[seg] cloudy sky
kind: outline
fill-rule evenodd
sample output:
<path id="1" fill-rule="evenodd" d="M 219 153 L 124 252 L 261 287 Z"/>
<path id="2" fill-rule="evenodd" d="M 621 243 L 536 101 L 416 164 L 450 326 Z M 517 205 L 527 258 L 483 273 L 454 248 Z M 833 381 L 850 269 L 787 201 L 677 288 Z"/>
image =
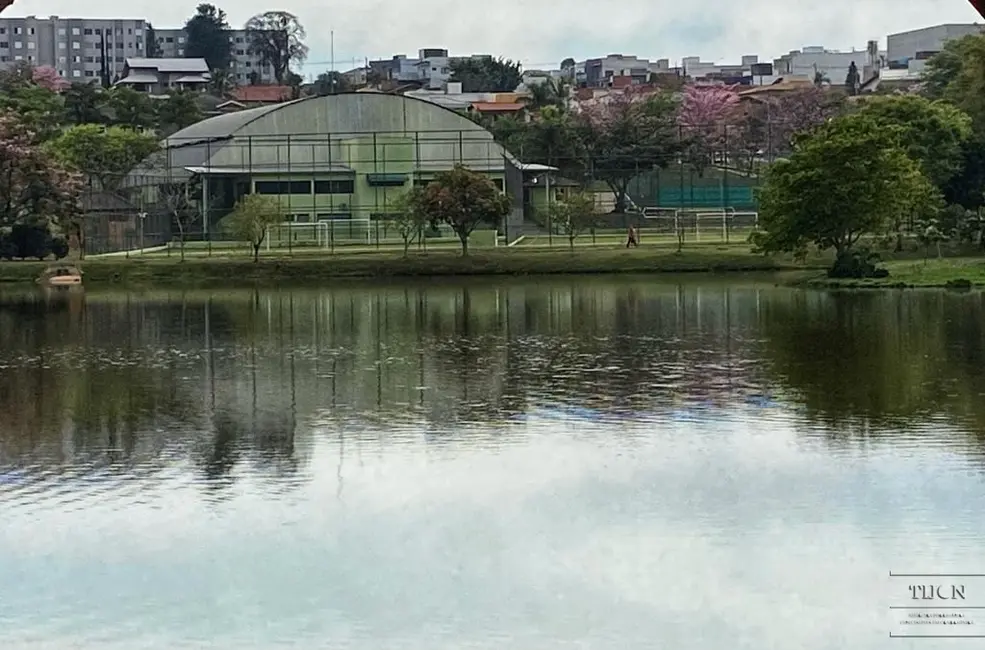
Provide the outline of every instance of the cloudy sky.
<path id="1" fill-rule="evenodd" d="M 452 54 L 487 53 L 520 60 L 527 69 L 554 66 L 567 55 L 577 59 L 617 52 L 655 59 L 696 55 L 715 62 L 737 61 L 742 54 L 756 54 L 769 59 L 810 44 L 841 50 L 864 49 L 867 40 L 877 38 L 884 44 L 887 34 L 944 22 L 982 22 L 967 0 L 832 0 L 810 3 L 775 0 L 748 0 L 738 3 L 722 0 L 623 0 L 611 3 L 583 0 L 469 2 L 448 0 L 331 0 L 238 0 L 215 3 L 226 10 L 232 25 L 241 25 L 254 13 L 277 8 L 297 13 L 307 30 L 311 54 L 304 73 L 313 74 L 328 68 L 331 57 L 330 32 L 334 30 L 336 68 L 348 69 L 368 58 L 384 58 L 396 53 L 412 54 L 422 47 L 447 47 Z M 92 0 L 81 5 L 75 0 L 17 0 L 4 16 L 120 17 L 149 19 L 157 28 L 180 26 L 194 11 L 197 0 L 163 3 L 158 0 Z"/>

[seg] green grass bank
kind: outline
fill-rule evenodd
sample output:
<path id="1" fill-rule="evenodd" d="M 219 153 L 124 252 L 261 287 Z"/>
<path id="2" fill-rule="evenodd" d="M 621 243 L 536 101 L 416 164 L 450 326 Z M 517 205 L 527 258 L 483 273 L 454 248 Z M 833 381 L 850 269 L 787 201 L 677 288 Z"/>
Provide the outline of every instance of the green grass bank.
<path id="1" fill-rule="evenodd" d="M 632 249 L 614 248 L 540 249 L 518 247 L 477 251 L 464 258 L 456 251 L 411 252 L 407 257 L 396 251 L 326 254 L 289 257 L 265 256 L 256 264 L 246 257 L 189 255 L 183 263 L 178 257 L 98 257 L 80 262 L 86 286 L 181 287 L 269 286 L 314 284 L 340 278 L 372 278 L 635 273 L 757 272 L 822 269 L 828 260 L 820 259 L 804 265 L 782 257 L 768 258 L 750 253 L 747 245 L 697 247 L 679 254 L 672 248 L 657 247 Z M 43 262 L 14 261 L 0 263 L 0 283 L 31 283 L 47 265 Z"/>
<path id="2" fill-rule="evenodd" d="M 877 289 L 896 288 L 952 288 L 957 289 L 977 287 L 985 287 L 985 256 L 974 257 L 936 258 L 925 260 L 891 260 L 880 265 L 888 270 L 890 275 L 885 278 L 853 279 L 829 279 L 823 271 L 800 274 L 791 284 L 812 288 Z"/>

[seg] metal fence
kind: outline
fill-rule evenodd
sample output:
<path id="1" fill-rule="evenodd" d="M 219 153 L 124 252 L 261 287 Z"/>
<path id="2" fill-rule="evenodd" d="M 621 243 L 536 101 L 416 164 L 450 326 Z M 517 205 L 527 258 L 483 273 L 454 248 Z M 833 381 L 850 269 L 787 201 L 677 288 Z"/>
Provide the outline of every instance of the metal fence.
<path id="1" fill-rule="evenodd" d="M 232 240 L 222 221 L 248 192 L 268 195 L 280 201 L 288 223 L 271 232 L 263 248 L 287 252 L 399 245 L 403 239 L 391 224 L 400 196 L 408 186 L 430 182 L 436 173 L 458 164 L 486 173 L 513 201 L 513 212 L 501 223 L 488 225 L 498 232 L 497 243 L 508 245 L 522 236 L 555 238 L 535 215 L 574 190 L 594 192 L 599 216 L 595 234 L 623 230 L 629 225 L 664 236 L 670 222 L 656 215 L 678 210 L 673 236 L 684 230 L 690 242 L 711 241 L 721 233 L 721 241 L 733 241 L 743 215 L 756 213 L 755 191 L 764 168 L 783 150 L 779 128 L 766 127 L 763 140 L 750 136 L 750 124 L 710 128 L 662 125 L 666 155 L 643 149 L 639 158 L 563 156 L 563 142 L 544 151 L 521 145 L 505 150 L 486 130 L 385 132 L 216 137 L 207 134 L 182 140 L 169 139 L 166 146 L 124 177 L 104 179 L 103 188 L 87 190 L 83 245 L 87 255 L 159 249 L 157 253 L 177 250 L 183 240 L 186 249 L 216 254 L 246 246 Z M 439 229 L 420 236 L 420 245 L 457 242 L 448 229 Z"/>

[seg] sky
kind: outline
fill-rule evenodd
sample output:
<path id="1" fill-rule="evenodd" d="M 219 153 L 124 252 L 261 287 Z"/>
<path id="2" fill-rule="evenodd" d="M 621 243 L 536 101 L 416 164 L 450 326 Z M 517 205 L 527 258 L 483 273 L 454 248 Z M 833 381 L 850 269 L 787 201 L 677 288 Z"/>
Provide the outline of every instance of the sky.
<path id="1" fill-rule="evenodd" d="M 226 11 L 231 25 L 240 26 L 253 14 L 277 8 L 295 13 L 306 28 L 310 55 L 303 71 L 306 77 L 331 68 L 333 38 L 335 68 L 342 71 L 362 65 L 365 59 L 388 58 L 396 53 L 414 56 L 419 48 L 447 48 L 452 55 L 489 54 L 520 61 L 526 69 L 555 67 L 568 55 L 578 60 L 613 53 L 676 61 L 686 56 L 700 56 L 702 60 L 723 63 L 737 62 L 743 54 L 757 54 L 766 61 L 793 50 L 814 44 L 837 50 L 864 49 L 868 40 L 878 39 L 884 47 L 887 34 L 938 24 L 983 22 L 967 0 L 830 0 L 810 4 L 785 0 L 745 0 L 739 3 L 728 0 L 622 0 L 610 4 L 589 0 L 553 0 L 545 3 L 526 0 L 498 0 L 493 4 L 447 0 L 332 0 L 239 0 L 214 3 Z M 80 15 L 78 0 L 16 0 L 3 16 L 52 16 L 94 18 L 145 18 L 159 28 L 178 27 L 194 12 L 197 1 L 162 3 L 158 0 L 90 0 Z"/>

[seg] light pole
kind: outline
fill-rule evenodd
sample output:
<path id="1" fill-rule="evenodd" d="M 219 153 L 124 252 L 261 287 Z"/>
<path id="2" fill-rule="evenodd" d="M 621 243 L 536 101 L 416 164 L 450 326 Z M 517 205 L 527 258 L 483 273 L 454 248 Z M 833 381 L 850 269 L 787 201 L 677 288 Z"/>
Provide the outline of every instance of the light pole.
<path id="1" fill-rule="evenodd" d="M 143 212 L 138 213 L 139 223 L 140 238 L 139 245 L 141 255 L 143 255 L 144 249 L 144 223 L 148 213 L 141 211 Z"/>

